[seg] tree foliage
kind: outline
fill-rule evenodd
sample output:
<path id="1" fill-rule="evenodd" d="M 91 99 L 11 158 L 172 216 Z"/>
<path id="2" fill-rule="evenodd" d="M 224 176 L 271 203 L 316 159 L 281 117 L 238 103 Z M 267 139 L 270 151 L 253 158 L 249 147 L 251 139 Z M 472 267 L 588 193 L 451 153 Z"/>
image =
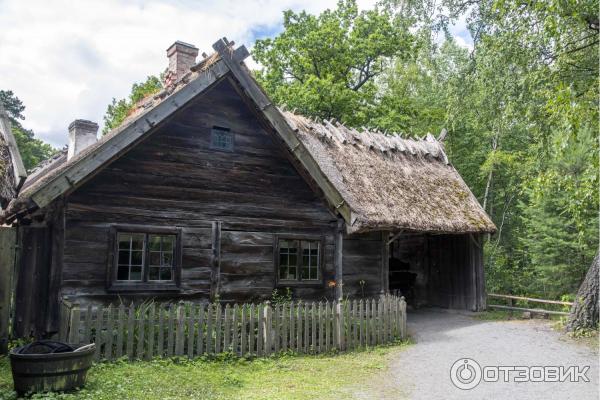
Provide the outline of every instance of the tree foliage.
<path id="1" fill-rule="evenodd" d="M 160 78 L 155 76 L 148 76 L 145 81 L 133 84 L 129 96 L 124 99 L 117 100 L 113 97 L 111 104 L 108 105 L 106 112 L 103 118 L 104 124 L 102 134 L 105 134 L 121 125 L 124 120 L 134 109 L 137 103 L 148 96 L 156 93 L 161 90 L 163 86 Z"/>
<path id="2" fill-rule="evenodd" d="M 11 121 L 11 128 L 21 155 L 24 165 L 27 170 L 31 170 L 42 161 L 47 159 L 56 153 L 56 149 L 51 146 L 40 139 L 36 138 L 32 130 L 24 128 L 20 121 L 25 119 L 23 114 L 25 107 L 20 99 L 10 90 L 0 90 L 0 100 L 7 112 Z"/>
<path id="3" fill-rule="evenodd" d="M 541 2 L 523 2 L 515 0 L 444 0 L 406 1 L 384 0 L 372 10 L 358 12 L 354 1 L 341 1 L 336 8 L 316 16 L 288 11 L 284 15 L 284 32 L 275 38 L 258 41 L 253 55 L 264 67 L 257 76 L 271 97 L 303 113 L 323 118 L 336 118 L 355 126 L 366 125 L 393 132 L 419 136 L 445 128 L 449 131 L 446 148 L 450 158 L 498 227 L 498 232 L 487 240 L 485 251 L 489 290 L 554 298 L 575 292 L 598 248 L 598 130 L 598 43 L 599 39 L 598 0 L 552 0 Z M 460 19 L 465 19 L 473 42 L 473 49 L 462 48 L 449 36 L 449 26 Z M 373 63 L 373 75 L 361 86 L 365 62 Z"/>

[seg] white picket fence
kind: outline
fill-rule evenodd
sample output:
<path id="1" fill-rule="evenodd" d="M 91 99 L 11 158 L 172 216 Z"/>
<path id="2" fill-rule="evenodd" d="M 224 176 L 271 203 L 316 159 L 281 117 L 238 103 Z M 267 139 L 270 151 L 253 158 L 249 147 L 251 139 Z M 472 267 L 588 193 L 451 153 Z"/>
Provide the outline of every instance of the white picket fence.
<path id="1" fill-rule="evenodd" d="M 150 359 L 154 357 L 186 356 L 191 358 L 228 352 L 241 356 L 267 356 L 274 353 L 290 351 L 301 353 L 322 353 L 334 350 L 342 351 L 392 342 L 406 337 L 406 304 L 403 297 L 387 295 L 377 299 L 334 302 L 295 302 L 271 305 L 267 303 L 234 305 L 181 303 L 175 304 L 144 304 L 137 306 L 80 307 L 76 304 L 66 307 L 59 337 L 71 343 L 96 343 L 96 359 L 114 360 L 126 356 L 130 359 Z"/>

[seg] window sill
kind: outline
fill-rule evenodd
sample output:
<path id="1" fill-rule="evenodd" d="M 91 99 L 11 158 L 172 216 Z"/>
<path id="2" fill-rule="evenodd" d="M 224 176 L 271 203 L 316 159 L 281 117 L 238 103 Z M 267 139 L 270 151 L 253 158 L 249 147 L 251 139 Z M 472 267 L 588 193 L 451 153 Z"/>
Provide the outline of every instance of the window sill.
<path id="1" fill-rule="evenodd" d="M 276 287 L 280 288 L 291 287 L 314 287 L 323 286 L 323 281 L 321 280 L 317 280 L 319 281 L 278 281 L 276 285 Z"/>
<path id="2" fill-rule="evenodd" d="M 145 292 L 149 291 L 156 292 L 178 292 L 182 289 L 174 283 L 162 284 L 154 283 L 114 283 L 106 289 L 109 292 Z"/>

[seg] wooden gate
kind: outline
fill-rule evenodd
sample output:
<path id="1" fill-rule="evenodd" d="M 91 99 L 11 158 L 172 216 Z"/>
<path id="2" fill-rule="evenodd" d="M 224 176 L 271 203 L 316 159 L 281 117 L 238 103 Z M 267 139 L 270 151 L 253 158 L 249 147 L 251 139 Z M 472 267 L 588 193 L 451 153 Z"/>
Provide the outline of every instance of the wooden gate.
<path id="1" fill-rule="evenodd" d="M 0 354 L 6 354 L 8 347 L 8 343 L 10 332 L 11 309 L 14 278 L 15 247 L 16 243 L 16 228 L 8 227 L 0 227 Z"/>

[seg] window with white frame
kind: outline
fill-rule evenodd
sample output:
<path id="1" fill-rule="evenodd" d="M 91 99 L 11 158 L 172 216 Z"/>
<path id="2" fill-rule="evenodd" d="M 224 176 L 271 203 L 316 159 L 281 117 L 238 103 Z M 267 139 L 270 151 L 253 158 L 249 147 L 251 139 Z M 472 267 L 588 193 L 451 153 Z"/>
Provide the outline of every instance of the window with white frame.
<path id="1" fill-rule="evenodd" d="M 285 284 L 294 283 L 318 283 L 321 279 L 321 269 L 322 245 L 321 240 L 285 238 L 282 237 L 277 239 L 277 254 L 276 256 L 278 281 Z"/>
<path id="2" fill-rule="evenodd" d="M 178 235 L 174 233 L 124 231 L 118 230 L 116 234 L 116 240 L 115 269 L 113 281 L 118 285 L 130 283 L 153 284 L 174 283 L 179 266 L 177 261 Z"/>

